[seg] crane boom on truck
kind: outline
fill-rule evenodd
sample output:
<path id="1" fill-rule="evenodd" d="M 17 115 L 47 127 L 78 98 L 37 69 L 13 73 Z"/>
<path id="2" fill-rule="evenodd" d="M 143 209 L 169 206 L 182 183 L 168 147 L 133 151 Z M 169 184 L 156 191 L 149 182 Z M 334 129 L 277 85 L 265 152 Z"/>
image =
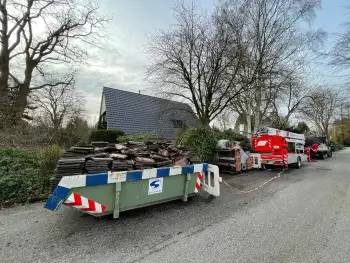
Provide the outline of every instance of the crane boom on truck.
<path id="1" fill-rule="evenodd" d="M 308 154 L 306 153 L 304 148 L 305 144 L 305 136 L 302 134 L 294 133 L 269 127 L 263 127 L 258 129 L 257 133 L 252 137 L 252 147 L 256 153 L 252 154 L 253 158 L 259 158 L 259 164 L 267 165 L 282 166 L 286 168 L 291 165 L 300 168 L 302 162 L 308 161 Z"/>

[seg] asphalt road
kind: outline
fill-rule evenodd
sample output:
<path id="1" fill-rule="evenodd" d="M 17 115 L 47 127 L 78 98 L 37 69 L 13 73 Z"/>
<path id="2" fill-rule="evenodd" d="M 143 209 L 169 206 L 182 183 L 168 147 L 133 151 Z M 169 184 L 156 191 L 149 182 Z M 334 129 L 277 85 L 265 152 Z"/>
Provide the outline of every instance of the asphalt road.
<path id="1" fill-rule="evenodd" d="M 62 210 L 57 214 L 45 210 L 42 203 L 0 210 L 0 262 L 153 262 L 305 262 L 350 262 L 350 149 L 335 153 L 334 158 L 311 163 L 299 170 L 290 169 L 278 179 L 255 191 L 247 194 L 241 194 L 237 189 L 244 191 L 251 189 L 274 176 L 277 172 L 257 172 L 237 177 L 225 176 L 225 183 L 221 187 L 222 195 L 209 203 L 205 203 L 202 198 L 196 198 L 187 203 L 175 202 L 125 213 L 117 221 L 110 218 L 96 219 L 89 216 L 83 216 L 68 208 Z"/>

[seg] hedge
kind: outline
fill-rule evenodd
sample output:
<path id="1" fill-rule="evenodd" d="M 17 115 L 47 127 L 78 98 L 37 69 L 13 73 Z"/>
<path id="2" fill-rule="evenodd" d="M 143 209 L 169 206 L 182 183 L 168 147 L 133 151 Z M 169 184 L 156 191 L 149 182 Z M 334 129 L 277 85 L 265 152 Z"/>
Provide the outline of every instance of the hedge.
<path id="1" fill-rule="evenodd" d="M 210 162 L 214 161 L 214 152 L 216 148 L 217 144 L 217 138 L 212 130 L 205 128 L 197 128 L 195 129 L 189 129 L 179 136 L 174 140 L 174 144 L 178 145 L 182 145 L 190 148 L 195 151 L 198 156 L 205 162 Z"/>
<path id="2" fill-rule="evenodd" d="M 345 138 L 343 142 L 344 146 L 349 147 L 350 145 L 350 138 L 346 138 L 346 140 Z"/>
<path id="3" fill-rule="evenodd" d="M 202 128 L 193 128 L 186 131 L 181 135 L 175 138 L 174 143 L 177 145 L 182 145 L 190 148 L 195 151 L 202 160 L 209 163 L 214 161 L 215 150 L 217 149 L 217 144 L 218 140 L 222 139 L 226 139 L 232 141 L 239 141 L 242 147 L 250 149 L 250 144 L 249 139 L 241 135 L 236 133 L 231 130 L 221 131 L 216 129 Z"/>
<path id="4" fill-rule="evenodd" d="M 122 136 L 118 137 L 117 141 L 120 143 L 126 143 L 129 141 L 146 142 L 155 142 L 161 139 L 157 135 L 153 133 L 149 133 L 139 134 L 136 133 L 128 136 Z"/>
<path id="5" fill-rule="evenodd" d="M 49 181 L 55 167 L 58 159 L 62 155 L 62 150 L 57 146 L 51 146 L 46 148 L 34 149 L 12 148 L 0 149 L 0 206 L 8 206 L 17 203 L 22 203 L 46 199 L 49 193 L 50 182 Z"/>
<path id="6" fill-rule="evenodd" d="M 222 131 L 218 130 L 214 130 L 215 135 L 218 140 L 225 139 L 232 141 L 239 141 L 242 148 L 249 150 L 251 150 L 250 140 L 246 137 L 245 136 L 235 132 L 231 129 L 229 129 L 227 130 Z"/>
<path id="7" fill-rule="evenodd" d="M 94 130 L 96 131 L 92 131 L 90 135 L 90 142 L 97 141 L 105 141 L 110 143 L 114 143 L 116 142 L 118 137 L 123 136 L 125 135 L 123 131 L 119 130 Z"/>

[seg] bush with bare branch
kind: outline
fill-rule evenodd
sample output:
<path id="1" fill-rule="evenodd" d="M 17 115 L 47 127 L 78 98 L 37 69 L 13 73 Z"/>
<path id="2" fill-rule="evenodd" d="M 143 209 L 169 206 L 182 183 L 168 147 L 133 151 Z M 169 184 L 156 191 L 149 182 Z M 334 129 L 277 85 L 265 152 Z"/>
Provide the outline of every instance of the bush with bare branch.
<path id="1" fill-rule="evenodd" d="M 55 87 L 49 86 L 37 91 L 32 97 L 32 103 L 36 106 L 42 117 L 48 121 L 48 125 L 52 130 L 52 134 L 53 142 L 57 144 L 60 138 L 61 131 L 63 127 L 69 120 L 74 118 L 79 117 L 84 113 L 85 109 L 85 103 L 84 96 L 80 93 L 76 91 L 73 85 L 64 84 Z"/>

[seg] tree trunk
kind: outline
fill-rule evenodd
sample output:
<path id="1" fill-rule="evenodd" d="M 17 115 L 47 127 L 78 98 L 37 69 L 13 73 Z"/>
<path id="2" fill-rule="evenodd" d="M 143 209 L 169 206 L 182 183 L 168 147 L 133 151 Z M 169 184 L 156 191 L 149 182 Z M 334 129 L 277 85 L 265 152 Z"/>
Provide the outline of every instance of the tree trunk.
<path id="1" fill-rule="evenodd" d="M 61 127 L 62 125 L 56 113 L 54 113 L 55 116 L 53 120 L 52 119 L 53 127 L 53 142 L 57 144 L 59 143 L 61 131 Z"/>
<path id="2" fill-rule="evenodd" d="M 261 87 L 258 87 L 257 90 L 256 102 L 254 116 L 254 133 L 256 133 L 260 125 L 260 118 L 261 100 Z"/>
<path id="3" fill-rule="evenodd" d="M 201 126 L 206 128 L 210 126 L 210 122 L 211 122 L 209 117 L 205 115 L 206 116 L 199 116 L 200 124 Z"/>
<path id="4" fill-rule="evenodd" d="M 3 99 L 7 99 L 8 89 L 9 73 L 9 56 L 10 58 L 9 49 L 9 40 L 7 34 L 8 30 L 7 11 L 5 7 L 2 7 L 1 14 L 1 41 L 0 62 L 0 98 Z M 3 104 L 0 105 L 3 106 Z"/>
<path id="5" fill-rule="evenodd" d="M 252 126 L 252 110 L 251 105 L 248 105 L 248 109 L 246 118 L 247 124 L 247 134 L 248 132 L 247 137 L 250 138 L 251 138 Z"/>
<path id="6" fill-rule="evenodd" d="M 32 76 L 33 71 L 36 66 L 39 63 L 36 61 L 26 60 L 26 66 L 24 79 L 23 83 L 19 84 L 19 87 L 15 97 L 11 112 L 12 112 L 12 125 L 15 125 L 21 121 L 28 104 L 28 97 L 30 93 L 30 87 Z"/>
<path id="7" fill-rule="evenodd" d="M 10 102 L 8 86 L 9 82 L 9 74 L 10 76 L 9 67 L 9 57 L 10 55 L 8 49 L 9 44 L 9 40 L 7 35 L 8 31 L 7 11 L 5 6 L 1 6 L 1 12 L 0 10 L 1 16 L 1 36 L 0 67 L 0 117 L 1 119 L 0 124 L 0 128 L 6 127 L 8 121 L 9 111 L 9 106 Z"/>
<path id="8" fill-rule="evenodd" d="M 9 58 L 8 54 L 3 54 L 3 50 L 0 54 L 0 99 L 7 98 L 8 94 L 9 71 L 9 67 L 8 62 L 9 64 Z"/>
<path id="9" fill-rule="evenodd" d="M 257 107 L 256 106 L 256 110 L 254 118 L 254 133 L 256 133 L 257 132 L 260 125 L 260 106 L 259 108 Z"/>
<path id="10" fill-rule="evenodd" d="M 10 111 L 11 109 L 10 125 L 14 125 L 18 124 L 21 120 L 26 109 L 27 105 L 27 99 L 30 93 L 29 84 L 20 84 L 17 92 L 15 93 L 14 102 L 11 106 Z"/>
<path id="11" fill-rule="evenodd" d="M 264 84 L 262 79 L 261 78 L 261 74 L 258 74 L 258 79 L 256 83 L 257 84 L 256 91 L 255 99 L 256 99 L 255 115 L 254 122 L 254 133 L 256 133 L 259 128 L 260 124 L 260 120 L 261 116 L 260 115 L 262 99 L 262 89 Z M 258 71 L 261 72 L 262 72 L 262 70 Z"/>
<path id="12" fill-rule="evenodd" d="M 6 38 L 5 38 L 5 42 L 7 42 L 7 43 L 2 43 L 2 46 L 0 54 L 0 112 L 1 124 L 0 126 L 6 126 L 7 124 L 10 111 L 9 110 L 11 102 L 9 95 L 9 90 L 8 86 L 9 82 L 9 55 L 6 48 L 6 44 L 8 45 L 8 42 Z M 4 41 L 4 40 L 3 38 L 2 41 Z"/>
<path id="13" fill-rule="evenodd" d="M 324 127 L 324 135 L 325 135 L 328 140 L 329 138 L 329 129 L 328 124 L 325 124 Z"/>

